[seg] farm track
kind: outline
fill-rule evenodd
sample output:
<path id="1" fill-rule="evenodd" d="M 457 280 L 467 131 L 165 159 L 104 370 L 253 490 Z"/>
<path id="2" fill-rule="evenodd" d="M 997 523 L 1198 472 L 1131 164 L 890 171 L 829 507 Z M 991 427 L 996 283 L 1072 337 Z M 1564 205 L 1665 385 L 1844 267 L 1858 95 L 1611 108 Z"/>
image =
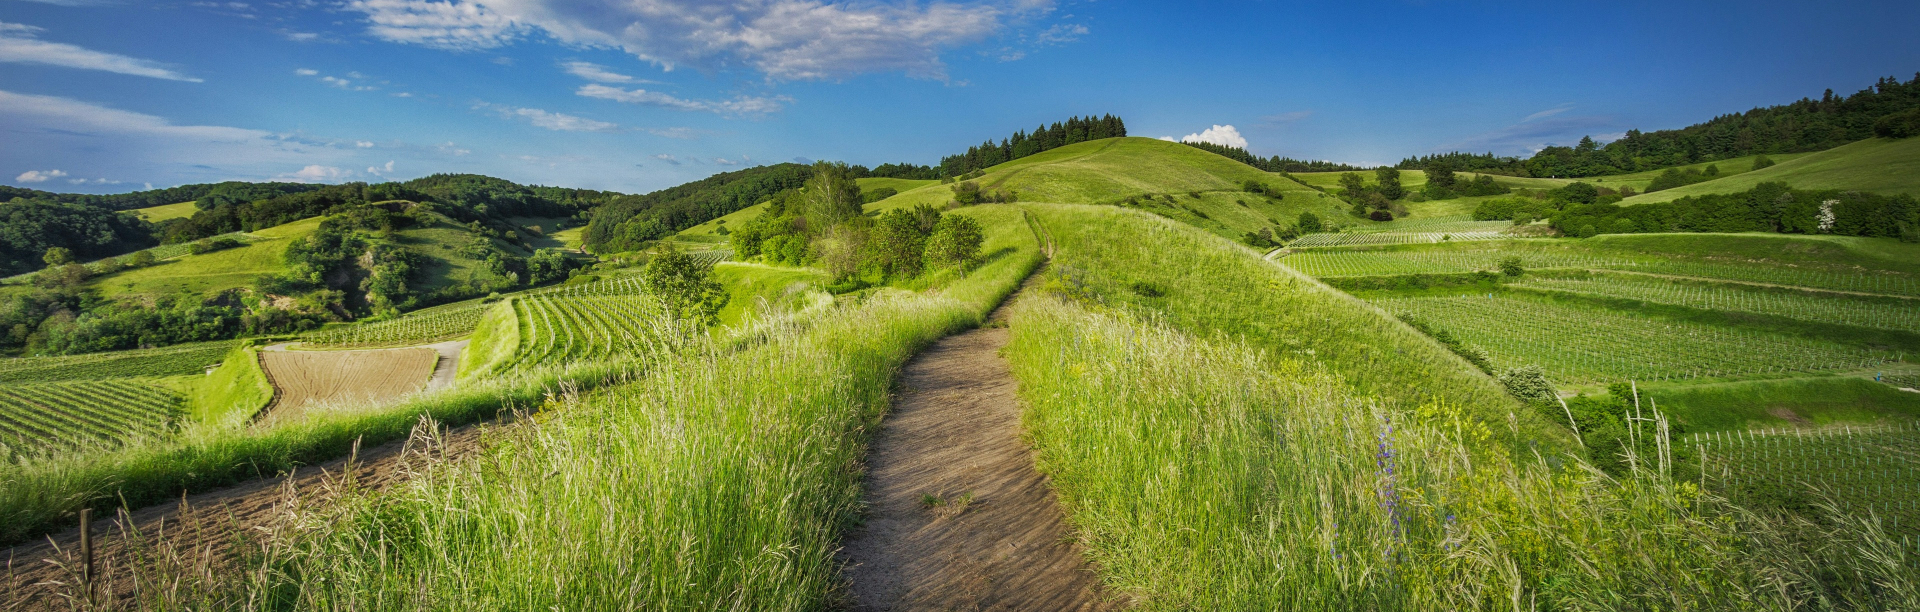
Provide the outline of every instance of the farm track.
<path id="1" fill-rule="evenodd" d="M 419 439 L 397 440 L 319 465 L 302 468 L 282 477 L 258 479 L 228 488 L 183 497 L 179 502 L 160 504 L 97 519 L 94 530 L 100 600 L 108 608 L 132 607 L 137 596 L 135 573 L 144 573 L 151 582 L 155 556 L 166 558 L 164 565 L 185 565 L 195 573 L 226 570 L 253 545 L 246 538 L 271 529 L 298 508 L 320 506 L 348 491 L 382 490 L 404 481 L 427 463 L 459 460 L 484 448 L 483 437 L 491 426 L 482 424 L 444 432 L 435 443 L 423 444 Z M 9 547 L 4 558 L 8 570 L 0 576 L 0 611 L 82 608 L 74 597 L 78 563 L 79 529 L 69 528 L 36 542 Z"/>
<path id="2" fill-rule="evenodd" d="M 849 606 L 854 610 L 1110 610 L 1120 606 L 1103 598 L 1097 580 L 1072 536 L 1045 477 L 1035 469 L 1033 452 L 1023 438 L 1016 382 L 998 352 L 1009 339 L 1006 327 L 974 329 L 942 340 L 912 359 L 902 374 L 892 409 L 870 447 L 865 485 L 868 508 L 863 525 L 850 536 L 841 554 L 851 586 Z M 923 504 L 925 494 L 944 500 L 944 506 Z"/>

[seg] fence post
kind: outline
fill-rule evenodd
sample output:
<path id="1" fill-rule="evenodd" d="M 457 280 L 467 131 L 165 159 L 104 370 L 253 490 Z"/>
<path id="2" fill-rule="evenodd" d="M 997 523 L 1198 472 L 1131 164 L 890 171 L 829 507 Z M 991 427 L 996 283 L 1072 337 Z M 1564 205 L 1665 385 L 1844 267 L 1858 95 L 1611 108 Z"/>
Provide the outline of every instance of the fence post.
<path id="1" fill-rule="evenodd" d="M 94 553 L 91 535 L 91 526 L 92 510 L 88 508 L 82 508 L 79 515 L 80 525 L 80 550 L 82 567 L 81 574 L 82 587 L 90 601 L 93 589 L 94 575 Z"/>

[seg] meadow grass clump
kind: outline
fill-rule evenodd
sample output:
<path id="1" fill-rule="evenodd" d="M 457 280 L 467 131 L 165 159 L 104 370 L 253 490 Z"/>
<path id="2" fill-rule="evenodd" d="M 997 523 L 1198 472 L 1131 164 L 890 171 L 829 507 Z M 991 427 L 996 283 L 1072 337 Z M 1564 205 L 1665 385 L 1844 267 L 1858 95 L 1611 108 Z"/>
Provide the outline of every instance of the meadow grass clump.
<path id="1" fill-rule="evenodd" d="M 1844 517 L 1825 525 L 1755 516 L 1654 469 L 1615 479 L 1573 455 L 1513 455 L 1503 452 L 1494 428 L 1453 405 L 1434 401 L 1404 412 L 1388 411 L 1306 358 L 1273 355 L 1233 337 L 1198 338 L 1169 324 L 1071 298 L 1029 295 L 1015 308 L 1008 357 L 1029 406 L 1024 418 L 1041 462 L 1107 584 L 1145 609 L 1332 610 L 1902 609 L 1920 597 L 1920 564 L 1874 524 Z"/>

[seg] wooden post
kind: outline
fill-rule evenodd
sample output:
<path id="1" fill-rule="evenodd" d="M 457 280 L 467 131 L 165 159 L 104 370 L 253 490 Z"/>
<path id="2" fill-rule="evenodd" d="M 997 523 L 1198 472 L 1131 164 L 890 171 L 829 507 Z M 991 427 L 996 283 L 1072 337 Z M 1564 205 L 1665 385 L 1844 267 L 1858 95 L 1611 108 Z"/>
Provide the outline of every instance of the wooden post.
<path id="1" fill-rule="evenodd" d="M 91 508 L 82 508 L 80 512 L 80 549 L 82 566 L 81 571 L 82 588 L 91 596 L 94 577 L 94 558 L 93 543 L 91 537 Z"/>

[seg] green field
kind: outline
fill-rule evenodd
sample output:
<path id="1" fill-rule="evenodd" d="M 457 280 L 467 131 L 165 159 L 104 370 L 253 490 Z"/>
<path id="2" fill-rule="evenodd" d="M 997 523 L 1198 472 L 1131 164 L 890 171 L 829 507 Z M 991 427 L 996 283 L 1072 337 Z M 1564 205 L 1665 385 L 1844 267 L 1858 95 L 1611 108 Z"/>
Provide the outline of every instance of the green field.
<path id="1" fill-rule="evenodd" d="M 1197 192 L 1240 192 L 1243 181 L 1257 181 L 1275 192 L 1318 194 L 1299 184 L 1192 147 L 1148 138 L 1116 138 L 1072 144 L 988 168 L 976 182 L 983 191 L 1012 190 L 1024 202 L 1091 203 L 1114 203 L 1130 197 Z M 953 198 L 949 185 L 933 184 L 914 189 L 875 204 L 881 210 L 924 203 L 942 207 Z"/>
<path id="2" fill-rule="evenodd" d="M 158 348 L 63 356 L 27 357 L 0 359 L 0 383 L 20 383 L 138 377 L 161 377 L 204 373 L 205 369 L 221 361 L 236 343 L 230 341 L 184 344 Z"/>
<path id="3" fill-rule="evenodd" d="M 225 290 L 250 286 L 262 275 L 285 272 L 284 252 L 289 241 L 302 239 L 318 228 L 321 219 L 316 217 L 250 233 L 261 240 L 236 248 L 198 255 L 189 255 L 159 262 L 154 265 L 99 277 L 89 282 L 90 286 L 115 296 L 152 296 L 188 293 L 210 296 Z"/>
<path id="4" fill-rule="evenodd" d="M 391 320 L 340 326 L 307 335 L 306 342 L 315 345 L 333 347 L 401 346 L 426 343 L 460 337 L 472 333 L 484 314 L 493 305 L 476 301 L 470 301 L 451 308 L 438 307 L 407 314 Z"/>
<path id="5" fill-rule="evenodd" d="M 732 327 L 751 322 L 753 315 L 763 308 L 776 312 L 789 311 L 804 307 L 826 298 L 819 288 L 830 283 L 830 276 L 818 270 L 810 268 L 793 268 L 749 263 L 723 262 L 714 266 L 714 278 L 728 287 L 730 300 L 718 315 L 721 323 Z"/>
<path id="6" fill-rule="evenodd" d="M 193 201 L 138 209 L 132 211 L 147 221 L 156 223 L 172 219 L 192 217 L 198 210 Z"/>
<path id="7" fill-rule="evenodd" d="M 1781 163 L 1767 168 L 1738 175 L 1641 195 L 1622 201 L 1623 205 L 1671 201 L 1689 195 L 1744 192 L 1763 182 L 1783 182 L 1797 189 L 1822 190 L 1854 190 L 1884 193 L 1920 194 L 1920 139 L 1909 138 L 1904 140 L 1870 139 L 1819 152 L 1796 156 L 1772 156 Z M 1728 169 L 1723 161 L 1722 172 Z"/>

